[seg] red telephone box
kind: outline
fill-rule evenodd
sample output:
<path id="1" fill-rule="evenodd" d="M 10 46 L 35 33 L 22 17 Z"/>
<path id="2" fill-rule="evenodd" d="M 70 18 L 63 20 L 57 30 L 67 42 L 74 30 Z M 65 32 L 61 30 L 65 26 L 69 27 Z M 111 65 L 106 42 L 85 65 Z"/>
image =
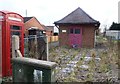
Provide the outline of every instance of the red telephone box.
<path id="1" fill-rule="evenodd" d="M 8 76 L 12 75 L 11 63 L 12 51 L 12 35 L 18 35 L 20 39 L 20 50 L 23 56 L 24 50 L 24 31 L 23 27 L 24 27 L 23 17 L 20 15 L 16 13 L 12 12 L 0 11 L 0 56 L 1 54 L 0 59 L 2 59 L 2 63 L 1 61 L 2 64 L 0 64 L 0 70 L 1 68 L 0 72 L 2 73 L 0 73 L 2 77 Z"/>

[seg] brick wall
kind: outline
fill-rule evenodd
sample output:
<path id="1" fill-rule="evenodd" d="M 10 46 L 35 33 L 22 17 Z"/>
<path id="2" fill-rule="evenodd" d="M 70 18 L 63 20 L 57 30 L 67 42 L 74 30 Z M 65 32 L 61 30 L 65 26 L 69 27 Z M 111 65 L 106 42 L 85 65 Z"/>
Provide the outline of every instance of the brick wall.
<path id="1" fill-rule="evenodd" d="M 69 44 L 69 40 L 67 39 L 69 39 L 68 34 L 69 34 L 69 30 L 67 30 L 71 27 L 81 27 L 82 29 L 82 47 L 94 47 L 95 31 L 95 29 L 94 25 L 71 25 L 67 26 L 63 25 L 65 26 L 61 25 L 59 26 L 60 32 L 59 38 L 60 44 L 60 46 L 64 45 L 68 45 Z M 66 30 L 66 33 L 62 32 L 62 30 Z"/>
<path id="2" fill-rule="evenodd" d="M 82 30 L 83 28 L 82 33 L 82 47 L 94 47 L 95 33 L 95 27 L 91 25 L 85 25 L 87 26 L 82 26 Z"/>
<path id="3" fill-rule="evenodd" d="M 66 46 L 67 45 L 68 46 L 69 45 L 68 41 L 69 42 L 68 38 L 69 40 L 68 35 L 69 29 L 68 31 L 68 26 L 60 26 L 59 34 L 60 32 L 59 37 L 59 43 L 60 41 L 59 45 L 62 46 Z M 62 30 L 66 30 L 66 32 L 62 32 Z"/>

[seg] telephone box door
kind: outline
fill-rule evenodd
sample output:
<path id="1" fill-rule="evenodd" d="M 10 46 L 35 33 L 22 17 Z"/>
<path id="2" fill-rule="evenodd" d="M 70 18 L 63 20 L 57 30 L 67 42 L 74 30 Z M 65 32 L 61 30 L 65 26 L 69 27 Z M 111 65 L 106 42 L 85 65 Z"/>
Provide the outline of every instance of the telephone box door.
<path id="1" fill-rule="evenodd" d="M 19 42 L 20 40 L 19 47 L 19 48 L 23 56 L 23 48 L 24 50 L 23 46 L 24 42 L 23 41 L 23 33 L 22 28 L 23 26 L 19 24 L 9 24 L 10 29 L 9 27 L 10 31 L 10 60 L 12 57 L 12 36 L 15 35 L 19 36 Z M 12 65 L 10 63 L 10 70 L 9 70 L 11 74 L 12 72 Z"/>

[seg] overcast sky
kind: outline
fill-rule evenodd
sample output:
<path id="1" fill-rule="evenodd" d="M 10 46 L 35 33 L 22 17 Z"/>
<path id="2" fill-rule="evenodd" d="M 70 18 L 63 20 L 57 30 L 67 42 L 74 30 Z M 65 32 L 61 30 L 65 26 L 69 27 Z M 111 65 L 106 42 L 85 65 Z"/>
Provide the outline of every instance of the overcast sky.
<path id="1" fill-rule="evenodd" d="M 20 14 L 24 17 L 26 16 L 26 9 L 27 11 L 27 15 L 28 17 L 33 16 L 35 16 L 40 22 L 41 23 L 45 25 L 54 25 L 53 22 L 61 19 L 79 7 L 81 8 L 88 14 L 93 18 L 96 20 L 100 21 L 101 25 L 100 28 L 104 28 L 107 24 L 107 28 L 108 27 L 112 24 L 113 20 L 114 22 L 118 22 L 118 4 L 119 0 L 0 0 L 0 10 L 5 10 L 19 13 Z"/>

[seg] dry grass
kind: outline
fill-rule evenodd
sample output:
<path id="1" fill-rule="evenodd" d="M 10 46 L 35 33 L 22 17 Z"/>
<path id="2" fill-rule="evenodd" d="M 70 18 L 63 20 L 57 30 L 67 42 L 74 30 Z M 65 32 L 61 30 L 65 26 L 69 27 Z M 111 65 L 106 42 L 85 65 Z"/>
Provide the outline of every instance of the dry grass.
<path id="1" fill-rule="evenodd" d="M 98 38 L 99 42 L 103 43 L 100 45 L 105 47 L 98 49 L 100 48 L 88 49 L 83 48 L 76 50 L 78 49 L 72 49 L 64 47 L 57 47 L 51 50 L 50 51 L 50 57 L 49 59 L 58 63 L 58 67 L 59 67 L 57 70 L 57 74 L 59 74 L 59 71 L 66 67 L 67 64 L 75 58 L 75 56 L 79 55 L 80 53 L 81 58 L 79 60 L 76 64 L 76 66 L 72 72 L 66 76 L 62 76 L 65 74 L 63 73 L 57 77 L 58 82 L 85 82 L 89 81 L 94 82 L 107 82 L 111 83 L 118 81 L 118 63 L 119 65 L 118 56 L 118 46 L 116 41 L 107 40 L 106 38 L 100 37 Z M 86 62 L 84 61 L 87 54 L 89 54 L 92 59 L 90 61 Z M 88 70 L 80 67 L 82 65 L 85 64 L 89 66 Z M 94 59 L 97 57 L 98 57 L 102 60 L 97 61 Z M 69 58 L 71 59 L 68 59 Z"/>

